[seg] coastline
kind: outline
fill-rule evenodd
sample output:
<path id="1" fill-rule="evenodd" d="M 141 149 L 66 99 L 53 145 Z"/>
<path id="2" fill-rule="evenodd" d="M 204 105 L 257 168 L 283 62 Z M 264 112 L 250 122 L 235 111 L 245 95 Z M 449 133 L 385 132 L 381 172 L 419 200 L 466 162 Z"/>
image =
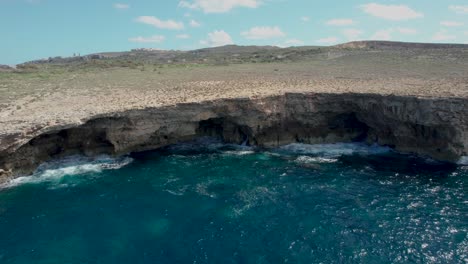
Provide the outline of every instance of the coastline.
<path id="1" fill-rule="evenodd" d="M 275 146 L 298 142 L 307 143 L 325 143 L 363 141 L 392 147 L 399 151 L 425 155 L 440 160 L 454 162 L 468 153 L 468 71 L 465 46 L 449 49 L 415 48 L 409 47 L 395 48 L 363 48 L 297 49 L 279 49 L 283 61 L 279 62 L 218 64 L 192 62 L 186 63 L 143 64 L 135 68 L 112 67 L 108 68 L 93 68 L 92 64 L 39 65 L 35 71 L 0 73 L 0 167 L 2 180 L 31 172 L 42 162 L 58 157 L 76 154 L 92 155 L 99 154 L 117 155 L 157 148 L 207 134 L 218 136 L 230 143 L 242 143 L 248 138 L 250 144 L 262 147 Z M 230 53 L 220 53 L 228 62 L 233 58 Z M 244 53 L 245 58 L 254 59 L 257 53 Z M 269 55 L 269 50 L 260 52 L 266 59 Z M 301 59 L 300 54 L 309 54 Z"/>
<path id="2" fill-rule="evenodd" d="M 98 115 L 76 124 L 66 124 L 44 127 L 25 135 L 1 137 L 3 149 L 0 153 L 0 163 L 3 170 L 2 182 L 19 175 L 30 174 L 43 162 L 72 155 L 94 156 L 103 154 L 112 155 L 119 155 L 155 149 L 204 136 L 218 137 L 228 143 L 245 144 L 268 148 L 294 143 L 319 144 L 363 141 L 369 143 L 392 147 L 398 151 L 428 156 L 437 160 L 455 162 L 468 153 L 468 144 L 465 134 L 468 124 L 468 99 L 456 98 L 438 98 L 350 93 L 344 94 L 322 93 L 287 93 L 283 95 L 252 99 L 248 98 L 222 99 L 197 103 L 184 103 L 171 106 L 129 110 L 122 112 Z"/>

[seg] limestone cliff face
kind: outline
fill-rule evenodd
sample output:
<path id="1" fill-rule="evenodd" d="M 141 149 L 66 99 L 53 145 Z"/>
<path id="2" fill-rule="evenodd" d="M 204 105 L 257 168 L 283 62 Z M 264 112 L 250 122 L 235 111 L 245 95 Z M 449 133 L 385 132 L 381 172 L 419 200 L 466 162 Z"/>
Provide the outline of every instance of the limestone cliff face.
<path id="1" fill-rule="evenodd" d="M 461 99 L 401 97 L 370 94 L 284 94 L 286 95 L 257 99 L 230 99 L 130 111 L 92 118 L 83 124 L 71 126 L 67 124 L 57 127 L 43 128 L 25 135 L 10 135 L 1 139 L 7 146 L 0 151 L 0 182 L 17 175 L 31 173 L 40 163 L 53 158 L 76 154 L 92 155 L 101 154 L 116 155 L 159 148 L 168 145 L 202 136 L 215 136 L 232 143 L 246 143 L 263 147 L 274 147 L 294 142 L 313 143 L 325 143 L 359 141 L 391 146 L 401 151 L 430 156 L 438 160 L 453 161 L 468 153 L 468 100 Z"/>

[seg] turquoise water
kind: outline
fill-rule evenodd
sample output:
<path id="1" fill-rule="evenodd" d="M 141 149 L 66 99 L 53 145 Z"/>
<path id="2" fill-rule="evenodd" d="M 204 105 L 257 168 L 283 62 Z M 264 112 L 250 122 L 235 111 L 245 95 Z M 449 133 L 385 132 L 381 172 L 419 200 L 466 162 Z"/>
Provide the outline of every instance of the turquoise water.
<path id="1" fill-rule="evenodd" d="M 204 141 L 200 143 L 178 145 L 162 151 L 145 153 L 117 159 L 102 157 L 92 160 L 76 157 L 44 165 L 34 176 L 21 178 L 7 184 L 0 191 L 0 263 L 468 263 L 468 168 L 440 163 L 395 153 L 385 148 L 364 146 L 360 144 L 310 145 L 293 144 L 273 151 L 259 151 L 246 147 L 225 145 Z"/>

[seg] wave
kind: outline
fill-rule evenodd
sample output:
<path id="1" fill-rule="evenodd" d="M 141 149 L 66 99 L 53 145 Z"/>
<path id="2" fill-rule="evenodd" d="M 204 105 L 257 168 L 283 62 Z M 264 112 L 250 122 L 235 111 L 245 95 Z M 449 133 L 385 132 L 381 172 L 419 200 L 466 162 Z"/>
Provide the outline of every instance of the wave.
<path id="1" fill-rule="evenodd" d="M 7 188 L 14 187 L 25 184 L 35 184 L 47 182 L 52 183 L 60 183 L 65 176 L 75 176 L 93 173 L 98 173 L 104 170 L 114 170 L 119 169 L 131 163 L 133 159 L 129 157 L 124 157 L 114 158 L 107 156 L 100 156 L 93 158 L 78 156 L 72 156 L 65 158 L 45 163 L 39 166 L 39 167 L 33 175 L 20 177 L 13 179 L 6 183 L 0 186 L 0 188 Z"/>
<path id="2" fill-rule="evenodd" d="M 232 151 L 224 151 L 223 154 L 230 155 L 242 156 L 247 155 L 255 154 L 256 152 L 252 150 L 234 150 Z"/>
<path id="3" fill-rule="evenodd" d="M 468 166 L 468 156 L 462 156 L 457 162 L 458 165 Z"/>
<path id="4" fill-rule="evenodd" d="M 388 153 L 392 151 L 392 149 L 388 147 L 384 147 L 376 145 L 368 145 L 364 143 L 345 143 L 323 144 L 310 144 L 295 143 L 287 145 L 278 148 L 279 151 L 287 154 L 308 155 L 312 155 L 330 158 L 334 158 L 346 155 L 372 155 Z"/>
<path id="5" fill-rule="evenodd" d="M 210 137 L 202 137 L 193 140 L 172 145 L 167 147 L 167 150 L 172 153 L 178 154 L 183 153 L 181 154 L 203 153 L 218 152 L 226 154 L 241 155 L 245 155 L 254 153 L 254 147 L 245 145 L 245 143 L 241 144 L 243 145 L 225 143 L 221 139 Z"/>
<path id="6" fill-rule="evenodd" d="M 334 158 L 315 157 L 305 156 L 299 156 L 295 161 L 302 164 L 315 163 L 334 163 L 338 161 L 338 159 Z"/>

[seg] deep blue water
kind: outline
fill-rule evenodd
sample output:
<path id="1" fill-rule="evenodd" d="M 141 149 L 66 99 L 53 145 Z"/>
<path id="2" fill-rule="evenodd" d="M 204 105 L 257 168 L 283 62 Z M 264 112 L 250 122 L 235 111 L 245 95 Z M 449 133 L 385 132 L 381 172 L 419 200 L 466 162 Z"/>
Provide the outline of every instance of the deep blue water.
<path id="1" fill-rule="evenodd" d="M 144 153 L 118 159 L 100 158 L 93 160 L 74 158 L 44 165 L 34 176 L 21 178 L 4 186 L 0 193 L 0 263 L 271 263 L 468 263 L 468 167 L 449 165 L 395 153 L 387 149 L 356 144 L 319 145 L 315 146 L 295 144 L 272 151 L 258 151 L 245 147 L 228 146 L 211 142 L 207 145 L 187 144 L 172 147 L 163 151 Z"/>

